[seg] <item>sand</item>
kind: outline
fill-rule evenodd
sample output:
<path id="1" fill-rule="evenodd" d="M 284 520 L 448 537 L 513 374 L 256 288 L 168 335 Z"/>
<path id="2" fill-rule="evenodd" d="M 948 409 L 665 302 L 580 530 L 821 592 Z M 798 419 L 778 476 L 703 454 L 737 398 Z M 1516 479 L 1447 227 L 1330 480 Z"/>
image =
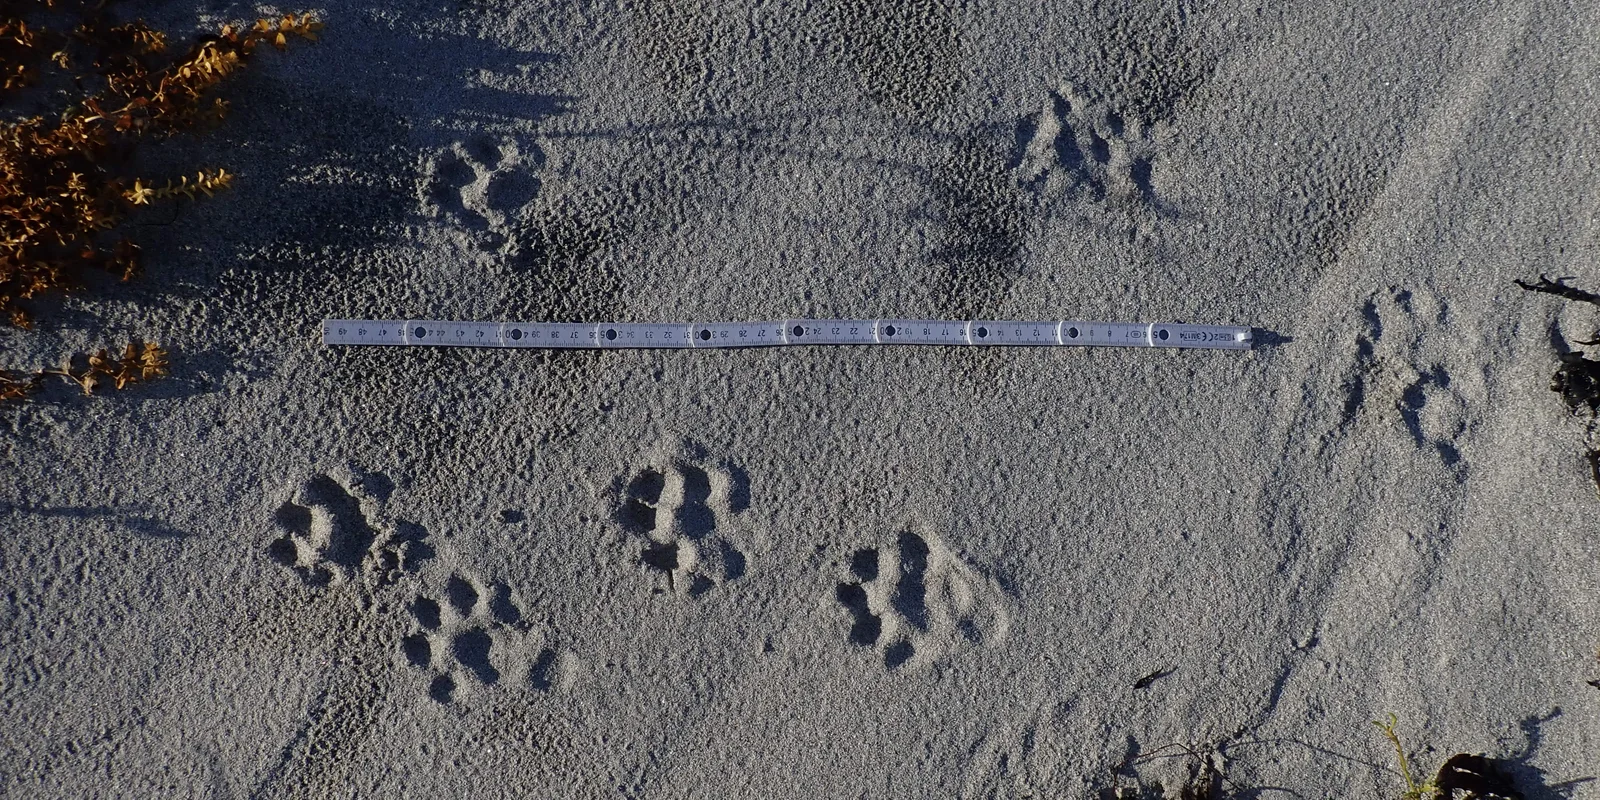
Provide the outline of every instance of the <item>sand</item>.
<path id="1" fill-rule="evenodd" d="M 88 399 L 63 386 L 0 412 L 7 468 L 0 475 L 0 794 L 12 797 L 1092 797 L 1114 785 L 1177 788 L 1208 763 L 1230 797 L 1397 797 L 1405 786 L 1375 721 L 1393 714 L 1419 774 L 1459 751 L 1494 756 L 1527 798 L 1600 797 L 1600 567 L 1585 425 L 1548 388 L 1558 349 L 1594 335 L 1596 310 L 1513 286 L 1547 272 L 1595 289 L 1598 13 L 1562 4 L 1181 3 L 551 2 L 330 3 L 322 41 L 260 56 L 226 91 L 236 111 L 220 131 L 148 148 L 152 175 L 223 165 L 240 176 L 225 196 L 136 220 L 148 274 L 56 303 L 35 332 L 0 331 L 9 367 L 145 337 L 172 349 L 172 378 Z M 1074 349 L 808 348 L 602 352 L 322 348 L 323 317 L 591 321 L 802 317 L 1167 320 L 1255 325 L 1263 342 L 1252 353 Z M 150 21 L 176 35 L 292 8 L 181 0 L 147 4 Z"/>

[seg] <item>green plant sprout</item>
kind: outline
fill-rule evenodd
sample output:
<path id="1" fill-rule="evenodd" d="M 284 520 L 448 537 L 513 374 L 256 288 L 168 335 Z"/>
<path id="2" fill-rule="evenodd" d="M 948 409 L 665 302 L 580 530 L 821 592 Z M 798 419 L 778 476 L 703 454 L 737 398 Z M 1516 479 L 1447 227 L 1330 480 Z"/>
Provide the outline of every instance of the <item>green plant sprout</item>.
<path id="1" fill-rule="evenodd" d="M 1400 796 L 1400 800 L 1436 800 L 1441 794 L 1435 779 L 1430 779 L 1418 785 L 1413 774 L 1403 746 L 1396 731 L 1397 717 L 1394 713 L 1390 713 L 1386 722 L 1376 721 L 1372 723 L 1380 729 L 1393 745 L 1397 755 L 1400 770 L 1407 787 L 1405 792 Z"/>

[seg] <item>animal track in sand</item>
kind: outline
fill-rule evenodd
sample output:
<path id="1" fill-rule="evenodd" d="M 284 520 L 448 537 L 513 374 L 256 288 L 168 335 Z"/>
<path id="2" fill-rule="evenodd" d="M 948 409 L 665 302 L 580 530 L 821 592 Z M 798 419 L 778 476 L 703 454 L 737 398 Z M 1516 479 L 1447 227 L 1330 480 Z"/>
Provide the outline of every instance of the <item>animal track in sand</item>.
<path id="1" fill-rule="evenodd" d="M 1050 92 L 1041 111 L 1018 122 L 1013 162 L 1017 183 L 1048 201 L 1081 193 L 1098 202 L 1109 198 L 1158 205 L 1152 182 L 1152 164 L 1156 147 L 1152 132 L 1138 119 L 1127 117 L 1076 95 L 1069 88 Z"/>
<path id="2" fill-rule="evenodd" d="M 1005 593 L 998 585 L 961 560 L 936 539 L 907 530 L 899 534 L 892 545 L 861 547 L 849 556 L 849 578 L 836 584 L 836 599 L 852 617 L 847 641 L 878 653 L 889 670 L 924 667 L 976 645 L 992 645 L 1003 641 L 1009 633 L 1011 614 Z"/>
<path id="3" fill-rule="evenodd" d="M 274 513 L 276 530 L 265 554 L 317 591 L 313 598 L 287 597 L 288 606 L 268 615 L 265 622 L 279 644 L 292 643 L 322 650 L 315 657 L 322 682 L 297 729 L 282 746 L 277 760 L 250 795 L 254 797 L 330 796 L 349 781 L 348 771 L 362 745 L 377 726 L 393 671 L 385 655 L 394 637 L 392 609 L 422 562 L 433 555 L 424 530 L 414 523 L 388 519 L 385 509 L 394 485 L 382 474 L 362 471 L 352 466 L 315 474 L 300 483 Z"/>
<path id="4" fill-rule="evenodd" d="M 318 587 L 342 584 L 357 580 L 372 586 L 387 585 L 433 554 L 422 530 L 416 525 L 400 521 L 385 523 L 382 508 L 391 486 L 386 478 L 376 473 L 342 482 L 321 472 L 304 481 L 290 500 L 282 504 L 273 515 L 280 534 L 268 545 L 267 552 L 272 560 L 296 572 L 307 585 Z"/>
<path id="5" fill-rule="evenodd" d="M 1359 423 L 1369 408 L 1394 410 L 1416 446 L 1434 450 L 1447 467 L 1456 465 L 1462 458 L 1456 442 L 1468 427 L 1466 398 L 1443 364 L 1417 366 L 1423 323 L 1440 326 L 1448 321 L 1447 306 L 1430 292 L 1394 288 L 1374 296 L 1362 305 L 1362 331 L 1356 338 L 1356 353 L 1342 380 L 1344 407 L 1338 430 L 1342 432 Z"/>
<path id="6" fill-rule="evenodd" d="M 535 146 L 510 140 L 499 142 L 480 137 L 456 143 L 436 156 L 425 170 L 424 210 L 462 225 L 484 250 L 497 250 L 507 242 L 527 206 L 537 198 L 541 188 L 538 172 L 545 162 L 544 154 Z"/>
<path id="7" fill-rule="evenodd" d="M 557 652 L 548 647 L 540 647 L 530 660 L 528 642 L 532 627 L 503 584 L 483 584 L 456 573 L 449 576 L 436 597 L 418 594 L 409 607 L 414 624 L 413 631 L 400 640 L 400 652 L 408 664 L 430 675 L 427 692 L 436 702 L 449 703 L 465 680 L 484 686 L 497 685 L 507 673 L 524 672 L 527 687 L 542 691 L 564 681 L 556 674 L 561 666 Z"/>
<path id="8" fill-rule="evenodd" d="M 645 467 L 636 472 L 623 489 L 615 518 L 625 531 L 642 538 L 639 562 L 647 571 L 663 578 L 667 590 L 699 598 L 718 586 L 742 578 L 747 568 L 747 557 L 729 536 L 729 527 L 735 515 L 742 510 L 743 480 L 728 470 L 704 466 L 684 460 L 675 460 Z"/>

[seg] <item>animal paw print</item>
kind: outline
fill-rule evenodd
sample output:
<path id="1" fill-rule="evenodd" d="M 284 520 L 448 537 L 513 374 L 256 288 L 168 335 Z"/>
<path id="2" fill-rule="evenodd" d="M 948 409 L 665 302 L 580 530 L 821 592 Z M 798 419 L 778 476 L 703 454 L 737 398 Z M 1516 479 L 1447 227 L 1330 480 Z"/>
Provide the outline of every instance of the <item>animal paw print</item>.
<path id="1" fill-rule="evenodd" d="M 1417 292 L 1391 287 L 1389 292 L 1371 297 L 1362 305 L 1363 331 L 1355 338 L 1356 352 L 1342 379 L 1344 406 L 1339 428 L 1341 432 L 1361 422 L 1373 408 L 1386 418 L 1391 407 L 1418 448 L 1434 450 L 1446 466 L 1454 466 L 1462 460 L 1457 441 L 1469 427 L 1466 398 L 1458 387 L 1453 386 L 1451 374 L 1443 363 L 1428 364 L 1418 357 L 1424 328 L 1414 321 L 1419 318 L 1441 325 L 1449 318 L 1444 302 L 1429 292 Z"/>
<path id="2" fill-rule="evenodd" d="M 432 555 L 423 530 L 414 524 L 401 521 L 383 523 L 382 505 L 392 484 L 378 474 L 354 477 L 344 483 L 326 474 L 316 474 L 300 486 L 293 498 L 276 509 L 275 520 L 280 534 L 267 546 L 268 557 L 297 573 L 308 586 L 320 587 L 345 584 L 356 580 L 373 587 L 387 585 Z"/>
<path id="3" fill-rule="evenodd" d="M 510 141 L 496 142 L 483 138 L 456 143 L 438 155 L 426 170 L 424 207 L 432 214 L 452 220 L 474 236 L 485 250 L 494 250 L 506 243 L 525 207 L 538 196 L 541 186 L 537 173 L 546 160 L 538 147 Z"/>
<path id="4" fill-rule="evenodd" d="M 938 543 L 908 530 L 899 534 L 892 547 L 865 547 L 854 552 L 848 561 L 851 578 L 838 583 L 835 596 L 852 618 L 848 639 L 852 644 L 879 652 L 888 670 L 929 665 L 968 646 L 996 644 L 1008 636 L 1011 617 L 1003 590 Z"/>
<path id="5" fill-rule="evenodd" d="M 506 672 L 515 670 L 524 659 L 522 645 L 531 627 L 503 584 L 482 585 L 459 574 L 452 574 L 442 588 L 443 602 L 421 594 L 412 603 L 410 609 L 416 628 L 401 640 L 401 653 L 408 663 L 432 675 L 427 691 L 436 702 L 449 703 L 464 680 L 488 687 L 499 683 Z M 527 668 L 528 684 L 535 689 L 549 688 L 557 658 L 554 650 L 542 649 Z"/>
<path id="6" fill-rule="evenodd" d="M 736 477 L 726 470 L 704 468 L 681 460 L 642 469 L 626 484 L 616 518 L 626 531 L 643 537 L 639 558 L 646 570 L 663 578 L 667 590 L 699 598 L 721 584 L 739 579 L 746 572 L 747 556 L 728 538 L 727 529 L 737 511 L 734 497 L 741 493 Z"/>
<path id="7" fill-rule="evenodd" d="M 1151 182 L 1151 165 L 1155 147 L 1151 131 L 1137 119 L 1126 118 L 1112 110 L 1096 107 L 1067 90 L 1051 92 L 1040 113 L 1022 119 L 1017 128 L 1017 149 L 1013 157 L 1018 184 L 1050 200 L 1082 192 L 1094 201 L 1116 198 L 1154 204 L 1156 199 Z"/>

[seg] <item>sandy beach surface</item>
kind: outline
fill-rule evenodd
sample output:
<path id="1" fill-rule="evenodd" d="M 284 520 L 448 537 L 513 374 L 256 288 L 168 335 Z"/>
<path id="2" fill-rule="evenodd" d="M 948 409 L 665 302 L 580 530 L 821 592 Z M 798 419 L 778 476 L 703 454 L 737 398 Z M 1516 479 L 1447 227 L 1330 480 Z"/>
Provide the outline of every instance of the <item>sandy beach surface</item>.
<path id="1" fill-rule="evenodd" d="M 341 2 L 306 8 L 180 0 L 128 5 L 179 41 L 269 13 L 312 11 L 327 24 L 320 41 L 262 53 L 221 91 L 235 110 L 219 130 L 150 145 L 139 156 L 152 175 L 223 165 L 239 176 L 228 193 L 133 218 L 146 274 L 47 304 L 36 331 L 0 330 L 8 368 L 57 363 L 66 354 L 150 338 L 172 351 L 172 377 L 89 398 L 62 384 L 0 410 L 0 794 L 8 797 L 1093 798 L 1119 786 L 1170 799 L 1215 772 L 1218 797 L 1395 798 L 1405 789 L 1391 745 L 1371 723 L 1392 713 L 1419 780 L 1455 753 L 1486 753 L 1529 799 L 1600 797 L 1600 501 L 1587 461 L 1589 426 L 1549 390 L 1558 354 L 1595 335 L 1598 309 L 1515 287 L 1544 273 L 1599 289 L 1600 10 L 1568 3 L 954 2 L 950 0 L 755 2 Z M 1255 326 L 1254 351 L 906 347 L 617 352 L 322 347 L 325 318 L 558 321 L 756 320 L 800 317 L 1166 320 Z"/>

